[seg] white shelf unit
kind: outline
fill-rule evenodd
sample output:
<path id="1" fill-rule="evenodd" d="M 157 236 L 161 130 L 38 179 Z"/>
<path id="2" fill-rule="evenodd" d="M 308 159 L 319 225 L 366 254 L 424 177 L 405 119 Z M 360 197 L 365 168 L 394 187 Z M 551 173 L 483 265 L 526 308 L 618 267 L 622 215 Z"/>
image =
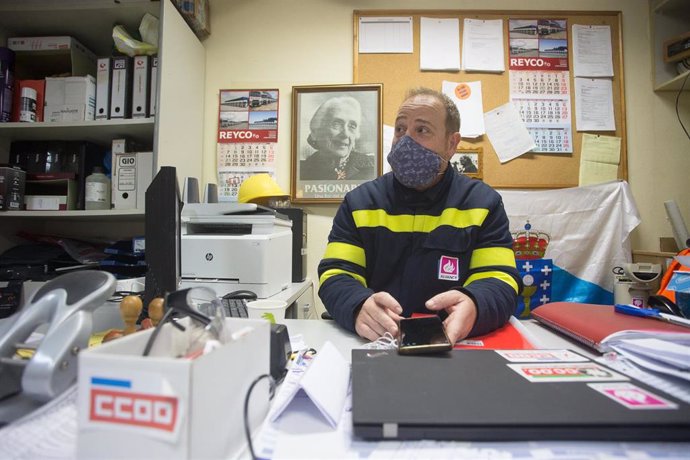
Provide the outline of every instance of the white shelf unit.
<path id="1" fill-rule="evenodd" d="M 0 45 L 5 45 L 6 39 L 13 36 L 72 36 L 100 57 L 113 54 L 112 27 L 123 24 L 128 31 L 136 32 L 144 14 L 149 13 L 159 18 L 159 61 L 157 105 L 157 116 L 146 119 L 104 120 L 69 123 L 0 123 L 0 163 L 8 162 L 10 142 L 17 140 L 84 140 L 106 145 L 114 138 L 125 136 L 153 147 L 155 170 L 163 166 L 176 166 L 179 181 L 186 176 L 200 177 L 202 168 L 203 118 L 205 71 L 205 49 L 170 0 L 153 1 L 145 0 L 26 0 L 20 1 L 0 0 Z M 113 239 L 144 235 L 144 214 L 143 210 L 111 211 L 26 211 L 0 212 L 0 251 L 25 240 L 16 236 L 16 232 L 25 231 L 91 239 Z"/>
<path id="2" fill-rule="evenodd" d="M 650 0 L 650 11 L 653 69 L 654 91 L 677 91 L 681 89 L 683 83 L 690 73 L 689 71 L 679 75 L 676 69 L 676 63 L 665 63 L 663 57 L 663 43 L 668 39 L 690 31 L 690 0 Z M 690 80 L 685 85 L 684 91 L 690 90 Z"/>

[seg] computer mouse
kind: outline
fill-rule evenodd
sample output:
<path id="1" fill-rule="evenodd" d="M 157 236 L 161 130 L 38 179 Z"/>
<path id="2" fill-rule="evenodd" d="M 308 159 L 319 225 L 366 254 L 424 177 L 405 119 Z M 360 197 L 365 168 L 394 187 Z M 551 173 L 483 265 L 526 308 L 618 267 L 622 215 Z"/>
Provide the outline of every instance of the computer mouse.
<path id="1" fill-rule="evenodd" d="M 660 312 L 675 315 L 680 317 L 684 317 L 680 309 L 674 302 L 662 295 L 652 295 L 648 297 L 647 303 L 649 307 L 658 309 Z"/>
<path id="2" fill-rule="evenodd" d="M 251 291 L 247 290 L 239 290 L 237 291 L 233 291 L 224 295 L 223 298 L 226 299 L 236 299 L 253 300 L 257 300 L 257 294 Z"/>

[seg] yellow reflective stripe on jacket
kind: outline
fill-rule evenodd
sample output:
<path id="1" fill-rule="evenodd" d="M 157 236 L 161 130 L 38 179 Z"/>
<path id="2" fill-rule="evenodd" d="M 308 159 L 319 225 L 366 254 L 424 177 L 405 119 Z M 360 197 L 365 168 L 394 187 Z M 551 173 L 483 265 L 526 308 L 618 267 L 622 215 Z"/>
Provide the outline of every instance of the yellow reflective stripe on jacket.
<path id="1" fill-rule="evenodd" d="M 428 233 L 441 226 L 445 225 L 457 228 L 464 228 L 472 226 L 480 226 L 488 214 L 488 210 L 481 208 L 462 210 L 454 208 L 448 208 L 443 211 L 440 216 L 422 215 L 411 215 L 407 214 L 397 215 L 390 215 L 384 210 L 357 210 L 352 213 L 355 224 L 358 228 L 367 227 L 383 227 L 394 232 L 423 232 Z"/>
<path id="2" fill-rule="evenodd" d="M 467 286 L 474 281 L 489 278 L 498 279 L 506 283 L 511 286 L 516 293 L 518 292 L 518 287 L 517 283 L 513 277 L 508 274 L 504 272 L 498 271 L 487 271 L 473 274 L 469 277 L 464 284 L 464 286 Z"/>
<path id="3" fill-rule="evenodd" d="M 366 259 L 364 249 L 358 246 L 341 242 L 333 242 L 328 243 L 323 259 L 341 259 L 358 265 L 362 267 L 366 267 Z"/>
<path id="4" fill-rule="evenodd" d="M 367 283 L 364 277 L 360 275 L 340 269 L 329 269 L 324 272 L 321 276 L 319 280 L 319 284 L 321 285 L 329 278 L 333 276 L 340 275 L 346 275 L 352 277 L 358 281 L 365 287 L 367 287 Z"/>
<path id="5" fill-rule="evenodd" d="M 469 266 L 470 270 L 481 267 L 494 266 L 508 266 L 516 268 L 516 265 L 514 253 L 512 249 L 503 247 L 493 247 L 489 248 L 485 248 L 475 249 L 472 254 Z"/>

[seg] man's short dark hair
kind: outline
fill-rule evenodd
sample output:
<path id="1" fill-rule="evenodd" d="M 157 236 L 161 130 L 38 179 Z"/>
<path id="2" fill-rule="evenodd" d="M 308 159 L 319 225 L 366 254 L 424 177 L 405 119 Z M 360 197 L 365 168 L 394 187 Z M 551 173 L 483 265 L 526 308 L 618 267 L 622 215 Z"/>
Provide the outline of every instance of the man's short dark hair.
<path id="1" fill-rule="evenodd" d="M 430 96 L 435 98 L 444 106 L 446 113 L 446 126 L 447 134 L 451 134 L 459 131 L 461 121 L 459 112 L 454 102 L 444 93 L 425 87 L 419 87 L 408 90 L 405 100 L 407 100 L 416 96 Z"/>

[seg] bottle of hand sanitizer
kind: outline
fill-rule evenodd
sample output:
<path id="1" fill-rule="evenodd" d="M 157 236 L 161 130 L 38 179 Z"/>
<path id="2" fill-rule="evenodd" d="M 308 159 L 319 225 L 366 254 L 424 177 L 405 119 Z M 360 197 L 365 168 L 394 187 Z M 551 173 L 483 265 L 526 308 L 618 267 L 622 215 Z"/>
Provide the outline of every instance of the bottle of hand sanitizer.
<path id="1" fill-rule="evenodd" d="M 96 166 L 93 170 L 92 174 L 88 176 L 85 181 L 85 210 L 106 210 L 111 209 L 111 184 L 110 180 L 103 172 L 102 167 Z"/>

